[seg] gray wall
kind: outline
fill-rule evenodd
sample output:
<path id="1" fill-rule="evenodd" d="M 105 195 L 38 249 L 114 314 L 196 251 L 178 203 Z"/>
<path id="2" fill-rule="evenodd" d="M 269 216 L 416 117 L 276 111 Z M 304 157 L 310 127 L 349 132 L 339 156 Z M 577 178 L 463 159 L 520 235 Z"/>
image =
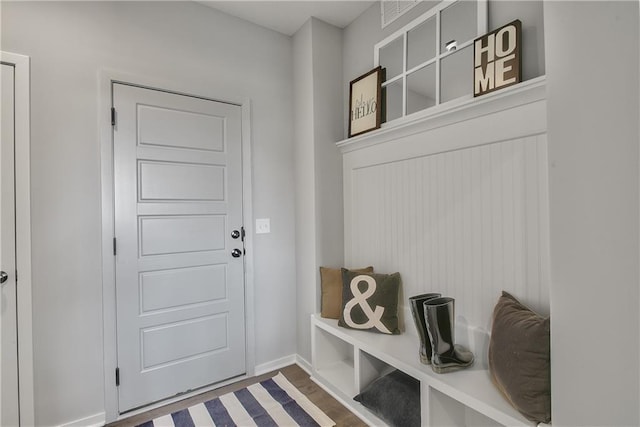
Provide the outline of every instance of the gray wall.
<path id="1" fill-rule="evenodd" d="M 349 82 L 373 68 L 374 45 L 401 28 L 427 11 L 439 2 L 436 1 L 424 1 L 383 29 L 381 28 L 380 5 L 377 1 L 351 24 L 344 29 L 343 40 L 343 48 L 344 62 L 343 75 L 345 92 L 343 100 L 345 135 L 347 130 Z M 522 55 L 523 79 L 528 80 L 545 74 L 543 5 L 541 1 L 488 0 L 488 29 L 492 30 L 516 19 L 520 19 L 522 23 L 523 38 Z"/>
<path id="2" fill-rule="evenodd" d="M 296 202 L 296 270 L 297 292 L 297 354 L 311 364 L 310 315 L 319 311 L 319 266 L 340 267 L 343 262 L 343 208 L 342 185 L 342 157 L 335 143 L 342 138 L 343 130 L 342 103 L 342 30 L 317 19 L 312 18 L 293 36 L 294 76 L 294 118 Z"/>
<path id="3" fill-rule="evenodd" d="M 638 2 L 568 2 L 546 2 L 545 13 L 550 191 L 551 261 L 552 284 L 551 291 L 552 405 L 554 425 L 630 426 L 639 424 L 639 279 L 639 128 L 639 19 Z"/>
<path id="4" fill-rule="evenodd" d="M 202 94 L 224 99 L 252 98 L 254 218 L 271 217 L 272 234 L 255 236 L 256 363 L 265 363 L 296 352 L 308 358 L 308 310 L 317 310 L 315 290 L 307 284 L 317 281 L 317 266 L 342 261 L 342 241 L 333 253 L 341 228 L 330 206 L 341 212 L 342 195 L 335 193 L 338 172 L 333 143 L 346 131 L 348 82 L 373 67 L 373 45 L 428 9 L 431 4 L 420 5 L 384 30 L 380 29 L 379 4 L 375 4 L 343 31 L 341 50 L 336 31 L 310 20 L 296 49 L 290 39 L 191 2 L 34 3 L 2 2 L 2 49 L 32 57 L 32 148 L 31 152 L 35 385 L 36 423 L 43 425 L 60 424 L 103 412 L 100 163 L 97 102 L 99 69 L 109 69 L 189 85 Z M 549 2 L 542 7 L 541 2 L 489 1 L 489 29 L 520 17 L 524 27 L 524 77 L 531 78 L 547 73 L 551 201 L 553 397 L 554 425 L 638 425 L 639 280 L 638 61 L 638 3 Z M 295 278 L 296 246 L 294 226 L 297 222 L 299 245 L 307 232 L 314 242 L 305 255 L 306 268 Z M 302 126 L 293 139 L 293 100 L 304 107 L 304 114 L 294 116 Z M 308 189 L 315 193 L 295 214 L 294 193 L 304 198 Z M 300 143 L 295 160 L 302 159 L 294 174 L 294 146 Z M 295 68 L 304 77 L 292 87 Z M 303 165 L 311 165 L 314 174 L 301 173 Z M 314 96 L 312 104 L 300 99 L 309 92 Z M 341 79 L 342 90 L 335 91 L 333 79 Z M 296 54 L 311 45 L 314 54 Z M 296 291 L 302 307 L 296 317 Z"/>
<path id="5" fill-rule="evenodd" d="M 104 412 L 102 313 L 100 144 L 98 133 L 98 72 L 104 68 L 192 87 L 197 93 L 222 99 L 252 99 L 253 202 L 254 218 L 271 217 L 272 233 L 254 237 L 256 364 L 263 363 L 296 353 L 295 313 L 293 144 L 292 135 L 292 64 L 291 39 L 191 2 L 78 2 L 62 3 L 2 2 L 2 50 L 31 56 L 31 172 L 34 358 L 36 422 L 40 425 L 60 424 Z"/>

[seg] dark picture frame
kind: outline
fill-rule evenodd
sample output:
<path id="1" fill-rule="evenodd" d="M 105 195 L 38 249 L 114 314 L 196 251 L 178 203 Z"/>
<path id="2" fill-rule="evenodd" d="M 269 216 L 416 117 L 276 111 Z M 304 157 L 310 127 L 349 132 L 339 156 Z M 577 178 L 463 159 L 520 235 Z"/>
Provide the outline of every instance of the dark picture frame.
<path id="1" fill-rule="evenodd" d="M 382 120 L 382 88 L 383 70 L 380 65 L 372 70 L 358 77 L 350 82 L 349 101 L 349 118 L 348 137 L 359 135 L 380 128 Z"/>

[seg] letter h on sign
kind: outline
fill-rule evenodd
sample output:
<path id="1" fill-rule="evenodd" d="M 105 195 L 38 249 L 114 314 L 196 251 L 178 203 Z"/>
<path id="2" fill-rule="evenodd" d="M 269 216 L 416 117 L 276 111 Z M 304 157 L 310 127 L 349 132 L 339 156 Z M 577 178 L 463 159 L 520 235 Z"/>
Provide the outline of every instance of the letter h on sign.
<path id="1" fill-rule="evenodd" d="M 520 53 L 521 37 L 521 23 L 518 19 L 492 32 L 478 38 L 474 42 L 474 96 L 478 96 L 521 82 L 521 57 Z"/>

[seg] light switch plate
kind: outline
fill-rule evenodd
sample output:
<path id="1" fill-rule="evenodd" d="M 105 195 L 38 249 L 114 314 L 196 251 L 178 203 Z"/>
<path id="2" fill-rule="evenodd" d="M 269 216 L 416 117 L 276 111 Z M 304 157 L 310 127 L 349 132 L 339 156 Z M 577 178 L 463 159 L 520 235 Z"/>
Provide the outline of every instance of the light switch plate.
<path id="1" fill-rule="evenodd" d="M 268 218 L 263 218 L 261 219 L 256 219 L 256 234 L 263 234 L 270 233 L 270 219 Z"/>

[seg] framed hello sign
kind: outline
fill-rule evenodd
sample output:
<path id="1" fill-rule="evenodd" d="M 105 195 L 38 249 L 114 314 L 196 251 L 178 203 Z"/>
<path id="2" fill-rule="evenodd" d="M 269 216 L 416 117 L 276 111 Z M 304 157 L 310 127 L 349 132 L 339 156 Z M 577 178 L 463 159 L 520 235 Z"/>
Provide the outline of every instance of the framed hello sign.
<path id="1" fill-rule="evenodd" d="M 492 32 L 478 38 L 474 42 L 474 97 L 480 96 L 493 91 L 521 82 L 521 20 L 516 20 Z"/>
<path id="2" fill-rule="evenodd" d="M 380 66 L 350 82 L 349 112 L 350 116 L 349 121 L 349 129 L 348 136 L 352 137 L 381 127 L 382 116 L 381 112 L 382 108 L 382 92 L 381 87 L 383 75 L 382 67 Z"/>

